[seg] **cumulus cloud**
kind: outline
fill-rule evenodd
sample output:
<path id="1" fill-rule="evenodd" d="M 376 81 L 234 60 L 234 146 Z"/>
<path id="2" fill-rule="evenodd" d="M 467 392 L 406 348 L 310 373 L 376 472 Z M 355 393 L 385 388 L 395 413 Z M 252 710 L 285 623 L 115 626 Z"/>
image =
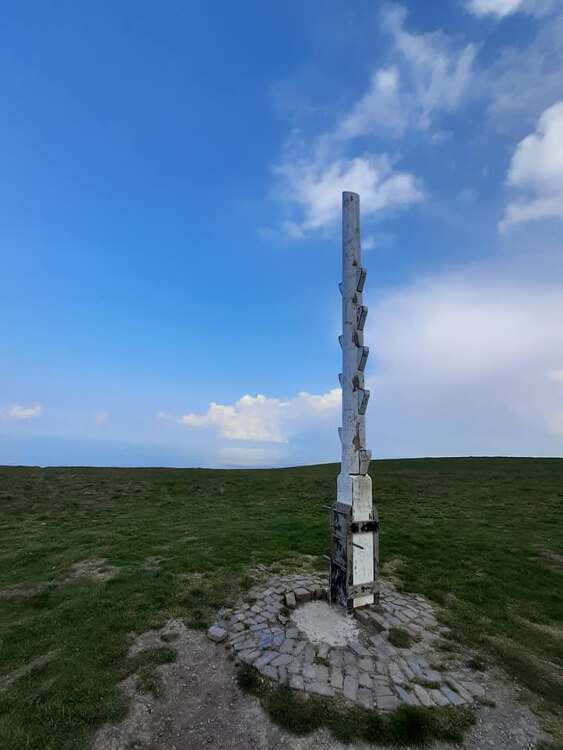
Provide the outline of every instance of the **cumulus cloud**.
<path id="1" fill-rule="evenodd" d="M 434 115 L 440 112 L 451 112 L 458 108 L 469 91 L 477 49 L 475 45 L 457 46 L 453 40 L 442 31 L 426 33 L 415 33 L 405 29 L 406 10 L 399 6 L 389 6 L 383 13 L 384 24 L 391 36 L 393 46 L 403 67 L 405 86 L 401 104 L 410 114 L 410 121 L 413 126 L 428 128 Z"/>
<path id="2" fill-rule="evenodd" d="M 511 14 L 521 9 L 525 0 L 470 0 L 467 4 L 467 9 L 472 13 L 478 16 L 493 15 L 501 18 Z"/>
<path id="3" fill-rule="evenodd" d="M 399 6 L 389 6 L 382 12 L 383 26 L 390 36 L 392 63 L 374 71 L 367 91 L 353 107 L 351 113 L 343 119 L 335 132 L 342 138 L 351 138 L 373 134 L 376 129 L 382 128 L 397 136 L 402 136 L 407 129 L 429 129 L 434 119 L 441 113 L 455 111 L 463 102 L 470 89 L 477 49 L 473 44 L 459 46 L 443 32 L 417 33 L 407 30 L 405 26 L 407 15 L 406 10 Z"/>
<path id="4" fill-rule="evenodd" d="M 386 295 L 370 308 L 366 337 L 376 365 L 370 375 L 373 398 L 370 427 L 374 448 L 396 455 L 539 454 L 560 455 L 562 448 L 563 374 L 563 297 L 559 281 L 531 281 L 511 275 L 511 268 L 487 266 L 481 269 L 431 277 Z"/>
<path id="5" fill-rule="evenodd" d="M 336 113 L 334 127 L 308 138 L 297 132 L 292 133 L 287 140 L 283 159 L 273 169 L 277 182 L 276 196 L 285 203 L 289 214 L 283 224 L 284 232 L 292 238 L 303 238 L 307 233 L 328 226 L 339 217 L 341 191 L 350 190 L 361 193 L 363 217 L 369 219 L 388 209 L 405 207 L 421 201 L 423 195 L 422 183 L 412 172 L 398 168 L 398 159 L 385 154 L 362 150 L 358 152 L 357 139 L 374 136 L 381 129 L 395 136 L 401 136 L 409 129 L 428 130 L 439 113 L 451 112 L 459 107 L 469 89 L 476 50 L 475 45 L 458 46 L 444 32 L 414 33 L 405 28 L 406 11 L 398 6 L 388 6 L 382 12 L 382 27 L 390 39 L 389 63 L 374 70 L 367 89 L 345 114 Z"/>
<path id="6" fill-rule="evenodd" d="M 40 404 L 37 403 L 29 406 L 22 406 L 18 404 L 15 404 L 3 410 L 0 415 L 4 420 L 25 421 L 30 420 L 41 415 L 43 408 Z"/>
<path id="7" fill-rule="evenodd" d="M 284 400 L 277 398 L 270 398 L 260 394 L 255 396 L 245 395 L 233 404 L 225 405 L 212 402 L 204 414 L 192 414 L 176 417 L 160 412 L 157 416 L 162 419 L 173 421 L 193 429 L 208 428 L 215 430 L 220 436 L 229 440 L 280 443 L 288 443 L 291 437 L 327 421 L 336 423 L 336 417 L 341 401 L 341 392 L 338 387 L 324 394 L 318 395 L 302 392 L 292 399 Z"/>
<path id="8" fill-rule="evenodd" d="M 337 219 L 341 208 L 341 191 L 349 190 L 361 193 L 362 215 L 368 217 L 388 208 L 410 205 L 422 199 L 423 191 L 414 174 L 394 170 L 391 160 L 384 155 L 367 155 L 351 159 L 341 159 L 326 163 L 322 161 L 289 160 L 277 167 L 275 172 L 283 180 L 285 200 L 299 206 L 302 218 L 300 222 L 286 222 L 286 231 L 296 237 L 303 236 L 307 231 L 321 228 Z"/>
<path id="9" fill-rule="evenodd" d="M 563 99 L 547 109 L 540 118 L 535 132 L 529 135 L 518 144 L 509 169 L 507 184 L 521 195 L 509 204 L 500 226 L 501 231 L 505 231 L 512 224 L 548 218 L 563 217 Z"/>
<path id="10" fill-rule="evenodd" d="M 400 73 L 396 65 L 376 70 L 373 74 L 368 90 L 352 108 L 351 113 L 343 119 L 337 129 L 336 136 L 343 139 L 347 139 L 370 134 L 377 127 L 386 128 L 396 135 L 400 135 L 406 130 L 409 121 L 408 108 L 405 95 L 401 90 Z"/>
<path id="11" fill-rule="evenodd" d="M 489 100 L 487 109 L 490 121 L 501 132 L 522 132 L 521 127 L 530 127 L 545 109 L 561 98 L 563 87 L 563 46 L 561 42 L 563 35 L 563 8 L 560 3 L 559 11 L 550 17 L 549 21 L 538 24 L 527 43 L 509 44 L 501 48 L 497 58 L 489 67 L 480 69 L 476 85 L 479 90 L 486 93 Z"/>
<path id="12" fill-rule="evenodd" d="M 517 12 L 526 13 L 532 15 L 542 15 L 548 12 L 555 5 L 554 0 L 468 0 L 466 8 L 469 12 L 477 16 L 485 16 L 490 15 L 500 19 Z"/>

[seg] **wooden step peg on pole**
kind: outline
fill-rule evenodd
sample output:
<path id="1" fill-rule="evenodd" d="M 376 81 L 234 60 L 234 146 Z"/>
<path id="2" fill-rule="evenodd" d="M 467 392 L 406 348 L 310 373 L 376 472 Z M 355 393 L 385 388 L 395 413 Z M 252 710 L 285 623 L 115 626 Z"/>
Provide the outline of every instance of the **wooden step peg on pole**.
<path id="1" fill-rule="evenodd" d="M 361 415 L 365 414 L 369 400 L 370 396 L 370 390 L 364 389 L 359 391 L 358 398 L 358 411 Z"/>
<path id="2" fill-rule="evenodd" d="M 360 354 L 358 364 L 358 370 L 363 371 L 367 362 L 368 357 L 369 353 L 369 347 L 363 346 L 360 350 Z"/>

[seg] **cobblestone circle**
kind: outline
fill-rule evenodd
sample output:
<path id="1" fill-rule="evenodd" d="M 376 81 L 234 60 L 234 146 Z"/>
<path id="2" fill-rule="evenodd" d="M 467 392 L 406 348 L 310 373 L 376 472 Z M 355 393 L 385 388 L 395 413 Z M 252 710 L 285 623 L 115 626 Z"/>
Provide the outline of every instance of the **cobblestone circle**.
<path id="1" fill-rule="evenodd" d="M 402 703 L 422 707 L 467 705 L 485 697 L 485 689 L 476 681 L 474 672 L 455 662 L 444 667 L 436 642 L 448 636 L 448 629 L 439 625 L 434 608 L 422 596 L 399 593 L 389 581 L 380 578 L 380 603 L 355 611 L 359 626 L 359 638 L 343 647 L 332 647 L 325 643 L 312 643 L 294 624 L 289 615 L 291 610 L 311 600 L 327 600 L 326 580 L 319 576 L 289 575 L 271 577 L 265 586 L 251 590 L 248 602 L 235 609 L 224 609 L 219 612 L 219 620 L 208 631 L 208 638 L 233 650 L 237 662 L 254 666 L 265 677 L 299 691 L 324 696 L 338 696 L 369 709 L 392 711 Z M 407 631 L 413 640 L 408 648 L 399 648 L 389 643 L 389 631 L 395 627 Z"/>

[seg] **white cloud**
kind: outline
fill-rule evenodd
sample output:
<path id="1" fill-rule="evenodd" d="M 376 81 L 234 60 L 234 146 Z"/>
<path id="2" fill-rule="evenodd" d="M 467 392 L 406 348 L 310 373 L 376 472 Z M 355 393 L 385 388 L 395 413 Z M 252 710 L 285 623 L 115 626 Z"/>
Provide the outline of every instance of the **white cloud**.
<path id="1" fill-rule="evenodd" d="M 440 113 L 454 111 L 462 104 L 470 88 L 476 49 L 475 45 L 458 46 L 444 32 L 414 33 L 405 29 L 406 11 L 399 6 L 389 6 L 382 11 L 382 26 L 391 42 L 388 64 L 374 69 L 367 91 L 348 109 L 348 114 L 336 113 L 335 126 L 308 138 L 294 130 L 287 140 L 284 157 L 273 171 L 278 181 L 276 196 L 284 202 L 289 214 L 281 225 L 289 238 L 301 239 L 311 232 L 328 226 L 339 217 L 342 190 L 351 190 L 361 194 L 363 218 L 369 220 L 386 209 L 410 206 L 423 198 L 422 182 L 411 172 L 397 168 L 398 160 L 386 154 L 357 149 L 356 139 L 373 136 L 382 129 L 398 137 L 410 129 L 429 130 Z"/>
<path id="2" fill-rule="evenodd" d="M 467 10 L 475 15 L 480 16 L 492 15 L 500 19 L 517 12 L 526 13 L 530 15 L 542 15 L 548 12 L 555 4 L 555 0 L 468 0 L 467 5 Z"/>
<path id="3" fill-rule="evenodd" d="M 529 135 L 518 144 L 509 169 L 508 178 L 508 185 L 521 193 L 521 197 L 509 203 L 503 220 L 500 225 L 501 231 L 506 230 L 510 225 L 527 221 L 558 217 L 563 217 L 563 99 L 545 111 L 540 118 L 535 132 Z"/>
<path id="4" fill-rule="evenodd" d="M 43 408 L 41 405 L 37 403 L 29 406 L 23 406 L 16 404 L 0 412 L 0 417 L 7 420 L 26 421 L 37 417 L 41 415 Z"/>
<path id="5" fill-rule="evenodd" d="M 543 111 L 561 98 L 563 87 L 563 46 L 561 42 L 563 35 L 563 7 L 559 4 L 560 11 L 549 18 L 548 22 L 539 23 L 529 42 L 504 46 L 500 48 L 496 60 L 488 68 L 481 70 L 476 85 L 479 91 L 485 92 L 489 102 L 487 109 L 490 120 L 499 131 L 520 134 L 523 128 L 531 127 Z"/>
<path id="6" fill-rule="evenodd" d="M 456 274 L 437 275 L 387 295 L 370 308 L 366 338 L 373 356 L 369 380 L 374 395 L 370 420 L 370 435 L 376 451 L 379 444 L 388 455 L 548 454 L 556 455 L 562 451 L 561 415 L 563 411 L 562 370 L 563 344 L 563 298 L 559 281 L 529 281 L 512 273 L 509 266 L 491 266 Z"/>
<path id="7" fill-rule="evenodd" d="M 396 65 L 377 70 L 373 75 L 370 86 L 361 99 L 353 106 L 351 114 L 345 117 L 337 129 L 336 136 L 342 139 L 347 139 L 371 134 L 377 126 L 389 129 L 396 135 L 401 135 L 407 128 L 409 121 L 408 103 L 400 87 L 400 74 Z"/>
<path id="8" fill-rule="evenodd" d="M 517 11 L 522 7 L 524 0 L 470 0 L 467 4 L 467 9 L 472 13 L 479 16 L 490 15 L 494 15 L 501 18 Z"/>
<path id="9" fill-rule="evenodd" d="M 289 160 L 276 168 L 276 173 L 283 181 L 283 190 L 287 202 L 299 207 L 302 218 L 299 222 L 286 222 L 285 227 L 289 235 L 298 238 L 310 230 L 316 230 L 329 224 L 338 218 L 341 207 L 341 192 L 347 190 L 358 192 L 361 196 L 363 218 L 377 214 L 384 209 L 409 205 L 421 200 L 423 195 L 422 190 L 413 174 L 394 170 L 390 160 L 384 155 L 377 156 L 368 154 L 351 160 L 341 159 L 330 162 Z"/>
<path id="10" fill-rule="evenodd" d="M 442 111 L 451 112 L 458 108 L 470 90 L 470 86 L 477 49 L 473 43 L 462 47 L 457 47 L 451 38 L 441 31 L 426 33 L 416 33 L 405 30 L 406 9 L 398 6 L 391 6 L 384 11 L 383 16 L 385 26 L 391 35 L 393 45 L 403 66 L 406 86 L 401 106 L 410 112 L 411 125 L 424 128 L 430 127 L 433 116 Z"/>
<path id="11" fill-rule="evenodd" d="M 280 443 L 287 443 L 293 435 L 297 435 L 327 420 L 336 426 L 336 417 L 341 401 L 341 392 L 338 387 L 324 394 L 318 395 L 302 392 L 292 399 L 269 398 L 263 395 L 252 396 L 247 394 L 231 405 L 224 405 L 212 402 L 204 414 L 189 414 L 179 417 L 173 417 L 161 412 L 157 416 L 195 429 L 210 428 L 217 431 L 221 437 L 231 440 Z"/>
<path id="12" fill-rule="evenodd" d="M 382 12 L 383 25 L 390 35 L 392 64 L 374 71 L 367 91 L 353 107 L 351 113 L 343 119 L 336 129 L 336 135 L 343 139 L 372 135 L 379 128 L 387 130 L 395 136 L 402 136 L 407 129 L 429 129 L 434 119 L 443 112 L 453 112 L 460 106 L 469 92 L 477 49 L 475 45 L 457 46 L 451 38 L 441 31 L 426 33 L 415 33 L 405 29 L 406 10 L 398 6 L 391 6 Z"/>

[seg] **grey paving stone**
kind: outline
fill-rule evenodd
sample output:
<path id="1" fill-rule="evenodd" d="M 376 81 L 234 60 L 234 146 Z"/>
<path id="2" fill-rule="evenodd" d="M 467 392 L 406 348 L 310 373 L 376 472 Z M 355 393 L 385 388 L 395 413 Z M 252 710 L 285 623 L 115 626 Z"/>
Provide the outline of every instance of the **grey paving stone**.
<path id="1" fill-rule="evenodd" d="M 328 656 L 328 659 L 331 665 L 335 667 L 341 667 L 343 663 L 343 652 L 339 649 L 331 649 Z"/>
<path id="2" fill-rule="evenodd" d="M 329 678 L 329 670 L 327 666 L 319 664 L 314 665 L 316 672 L 318 682 L 328 682 Z"/>
<path id="3" fill-rule="evenodd" d="M 301 655 L 304 651 L 307 644 L 307 642 L 303 640 L 298 640 L 300 641 L 297 641 L 294 647 L 294 652 L 293 650 L 294 655 Z"/>
<path id="4" fill-rule="evenodd" d="M 311 663 L 305 663 L 303 666 L 302 671 L 304 678 L 311 680 L 316 680 L 317 676 L 316 666 Z"/>
<path id="5" fill-rule="evenodd" d="M 373 681 L 369 673 L 364 671 L 360 671 L 358 677 L 358 681 L 359 685 L 363 687 L 370 688 L 373 686 Z"/>
<path id="6" fill-rule="evenodd" d="M 337 667 L 333 667 L 331 671 L 330 681 L 333 688 L 338 690 L 342 690 L 344 678 L 342 670 Z"/>
<path id="7" fill-rule="evenodd" d="M 375 612 L 370 612 L 370 620 L 373 625 L 380 631 L 388 629 L 388 626 L 383 615 Z"/>
<path id="8" fill-rule="evenodd" d="M 304 690 L 307 692 L 317 694 L 323 696 L 331 696 L 335 695 L 334 689 L 326 683 L 314 682 L 304 683 Z"/>
<path id="9" fill-rule="evenodd" d="M 353 612 L 355 617 L 363 626 L 369 626 L 371 622 L 370 612 L 366 609 L 357 609 Z"/>
<path id="10" fill-rule="evenodd" d="M 346 698 L 352 701 L 355 701 L 358 688 L 358 682 L 353 676 L 347 675 L 344 680 L 343 687 L 343 693 Z"/>
<path id="11" fill-rule="evenodd" d="M 296 641 L 292 639 L 286 639 L 283 643 L 280 648 L 280 653 L 284 653 L 291 654 L 294 652 L 294 648 Z"/>
<path id="12" fill-rule="evenodd" d="M 272 661 L 272 666 L 277 667 L 285 667 L 291 663 L 293 658 L 290 654 L 281 654 L 276 656 L 278 657 Z"/>
<path id="13" fill-rule="evenodd" d="M 242 632 L 246 630 L 244 623 L 239 621 L 234 624 L 231 628 L 232 632 Z"/>
<path id="14" fill-rule="evenodd" d="M 345 650 L 344 653 L 344 663 L 347 665 L 352 665 L 357 667 L 358 665 L 358 660 L 354 653 L 350 652 L 352 651 Z"/>
<path id="15" fill-rule="evenodd" d="M 273 634 L 269 630 L 261 631 L 259 638 L 259 645 L 261 649 L 267 648 L 273 645 Z"/>
<path id="16" fill-rule="evenodd" d="M 478 684 L 473 681 L 464 681 L 460 683 L 473 697 L 478 698 L 483 698 L 485 695 L 485 691 L 484 687 Z"/>
<path id="17" fill-rule="evenodd" d="M 388 667 L 389 674 L 391 678 L 395 684 L 404 685 L 406 681 L 406 679 L 401 670 L 397 664 L 393 662 L 389 662 Z"/>
<path id="18" fill-rule="evenodd" d="M 293 609 L 296 607 L 296 599 L 295 595 L 292 591 L 285 594 L 285 602 L 288 608 Z"/>
<path id="19" fill-rule="evenodd" d="M 288 672 L 294 674 L 301 674 L 303 668 L 303 664 L 300 659 L 294 658 L 292 662 L 287 665 Z"/>
<path id="20" fill-rule="evenodd" d="M 376 705 L 379 710 L 384 712 L 393 711 L 399 706 L 399 700 L 396 695 L 382 694 L 376 693 Z"/>
<path id="21" fill-rule="evenodd" d="M 321 643 L 318 647 L 317 652 L 318 652 L 318 656 L 322 658 L 327 658 L 330 649 L 329 645 L 325 643 Z"/>
<path id="22" fill-rule="evenodd" d="M 265 666 L 271 662 L 275 658 L 278 656 L 278 653 L 274 651 L 264 651 L 261 655 L 256 661 L 254 665 L 256 668 L 260 669 L 260 667 Z"/>
<path id="23" fill-rule="evenodd" d="M 383 659 L 381 659 L 375 662 L 375 673 L 378 675 L 387 675 L 388 671 L 387 670 L 387 663 L 388 662 Z"/>
<path id="24" fill-rule="evenodd" d="M 416 696 L 412 691 L 408 691 L 398 684 L 395 689 L 401 701 L 408 705 L 415 706 L 419 706 L 420 704 Z"/>
<path id="25" fill-rule="evenodd" d="M 400 620 L 396 617 L 392 615 L 388 614 L 386 615 L 385 616 L 385 621 L 388 627 L 400 626 L 401 624 Z"/>
<path id="26" fill-rule="evenodd" d="M 445 706 L 449 704 L 449 702 L 445 695 L 441 691 L 437 689 L 429 689 L 428 692 L 431 698 L 436 705 L 441 706 Z"/>
<path id="27" fill-rule="evenodd" d="M 286 668 L 282 666 L 278 668 L 278 672 L 279 676 L 278 679 L 280 684 L 285 686 L 288 682 L 288 673 Z"/>
<path id="28" fill-rule="evenodd" d="M 278 670 L 270 665 L 266 665 L 259 670 L 263 675 L 273 680 L 278 681 Z"/>
<path id="29" fill-rule="evenodd" d="M 212 625 L 207 632 L 207 637 L 211 640 L 218 643 L 224 641 L 227 636 L 227 631 L 223 628 L 222 628 L 217 625 Z"/>
<path id="30" fill-rule="evenodd" d="M 294 627 L 291 627 L 286 630 L 285 634 L 286 638 L 291 639 L 297 639 L 299 633 L 298 629 Z"/>
<path id="31" fill-rule="evenodd" d="M 374 706 L 374 699 L 372 691 L 366 687 L 359 687 L 356 700 L 362 706 L 367 709 L 372 709 Z"/>
<path id="32" fill-rule="evenodd" d="M 401 670 L 407 679 L 412 681 L 413 680 L 415 676 L 413 672 L 410 668 L 405 660 L 401 659 L 399 661 L 399 665 Z"/>
<path id="33" fill-rule="evenodd" d="M 462 705 L 466 702 L 462 698 L 447 685 L 442 685 L 440 690 L 452 705 Z"/>
<path id="34" fill-rule="evenodd" d="M 473 702 L 473 695 L 464 688 L 450 676 L 446 675 L 445 680 L 446 684 L 452 689 L 456 691 L 464 701 L 464 702 L 469 703 Z"/>
<path id="35" fill-rule="evenodd" d="M 316 654 L 316 650 L 312 644 L 308 643 L 306 646 L 304 653 L 304 658 L 305 662 L 310 663 L 312 663 L 314 659 Z"/>
<path id="36" fill-rule="evenodd" d="M 441 682 L 445 679 L 442 673 L 431 669 L 423 670 L 423 673 L 426 680 L 430 682 Z"/>
<path id="37" fill-rule="evenodd" d="M 234 648 L 237 652 L 240 651 L 256 648 L 257 642 L 253 639 L 242 640 L 234 643 Z"/>
<path id="38" fill-rule="evenodd" d="M 229 640 L 233 648 L 235 644 L 240 642 L 244 642 L 247 638 L 247 636 L 246 632 L 242 632 L 244 633 L 239 633 L 229 634 Z"/>
<path id="39" fill-rule="evenodd" d="M 430 707 L 434 705 L 434 703 L 430 697 L 426 689 L 418 684 L 414 684 L 413 689 L 415 694 L 422 705 L 426 707 Z"/>
<path id="40" fill-rule="evenodd" d="M 253 650 L 247 650 L 239 652 L 238 655 L 239 660 L 246 664 L 252 665 L 260 656 L 261 652 L 255 649 Z"/>
<path id="41" fill-rule="evenodd" d="M 349 649 L 355 654 L 360 657 L 369 657 L 370 653 L 367 648 L 358 642 L 351 642 L 349 645 Z"/>
<path id="42" fill-rule="evenodd" d="M 386 643 L 385 638 L 384 640 L 383 636 L 378 634 L 379 635 L 372 636 L 368 639 L 373 645 L 375 648 L 379 648 L 385 645 Z"/>
<path id="43" fill-rule="evenodd" d="M 289 679 L 289 685 L 292 689 L 299 690 L 304 690 L 304 684 L 303 677 L 299 675 L 295 674 L 290 674 Z"/>
<path id="44" fill-rule="evenodd" d="M 372 658 L 364 657 L 359 659 L 358 664 L 359 669 L 363 671 L 370 672 L 374 671 L 374 662 Z"/>

